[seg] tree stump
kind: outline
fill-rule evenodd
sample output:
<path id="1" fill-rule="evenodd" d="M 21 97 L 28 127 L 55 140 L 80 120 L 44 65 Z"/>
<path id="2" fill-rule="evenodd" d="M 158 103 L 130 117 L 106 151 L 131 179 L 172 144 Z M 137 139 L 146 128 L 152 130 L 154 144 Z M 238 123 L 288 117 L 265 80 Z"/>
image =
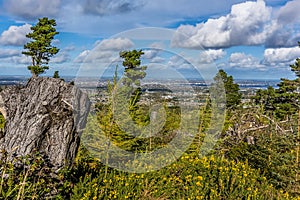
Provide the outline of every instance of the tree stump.
<path id="1" fill-rule="evenodd" d="M 39 152 L 47 156 L 51 164 L 58 169 L 62 167 L 69 166 L 75 158 L 79 145 L 81 133 L 86 123 L 87 116 L 89 112 L 90 104 L 87 95 L 75 87 L 59 79 L 40 77 L 36 77 L 29 80 L 26 86 L 17 86 L 9 87 L 0 92 L 0 107 L 4 113 L 6 121 L 4 134 L 0 141 L 0 150 L 7 152 L 9 160 L 16 156 L 24 156 L 35 152 Z"/>

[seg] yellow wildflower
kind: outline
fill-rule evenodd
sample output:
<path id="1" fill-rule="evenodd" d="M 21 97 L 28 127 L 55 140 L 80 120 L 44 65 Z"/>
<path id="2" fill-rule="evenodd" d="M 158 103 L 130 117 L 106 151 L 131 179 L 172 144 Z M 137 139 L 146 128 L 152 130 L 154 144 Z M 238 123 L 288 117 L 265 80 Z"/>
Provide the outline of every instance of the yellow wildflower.
<path id="1" fill-rule="evenodd" d="M 199 179 L 197 180 L 201 180 L 199 181 L 203 180 L 203 177 L 201 176 L 196 177 Z"/>

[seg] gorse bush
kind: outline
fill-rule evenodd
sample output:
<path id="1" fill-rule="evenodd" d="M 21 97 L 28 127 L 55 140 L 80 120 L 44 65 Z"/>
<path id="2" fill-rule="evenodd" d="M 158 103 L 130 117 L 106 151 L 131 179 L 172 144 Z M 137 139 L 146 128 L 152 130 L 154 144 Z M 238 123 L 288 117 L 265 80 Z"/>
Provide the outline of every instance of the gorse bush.
<path id="1" fill-rule="evenodd" d="M 115 170 L 111 170 L 105 178 L 101 173 L 95 176 L 91 173 L 81 177 L 79 181 L 74 187 L 73 192 L 72 199 L 288 199 L 288 194 L 282 190 L 276 190 L 259 171 L 251 168 L 248 163 L 229 161 L 225 159 L 212 156 L 199 158 L 196 154 L 185 154 L 176 162 L 169 166 L 157 171 L 142 174 L 130 173 Z"/>
<path id="2" fill-rule="evenodd" d="M 96 159 L 89 156 L 88 152 L 82 147 L 72 168 L 57 173 L 53 172 L 46 166 L 42 157 L 37 156 L 34 160 L 28 157 L 21 160 L 27 164 L 20 169 L 9 163 L 1 162 L 1 178 L 0 185 L 1 199 L 45 199 L 49 198 L 62 199 L 173 199 L 292 199 L 287 191 L 279 189 L 272 185 L 270 180 L 263 175 L 262 171 L 252 168 L 248 162 L 234 161 L 230 161 L 222 157 L 216 156 L 200 157 L 195 153 L 186 153 L 178 160 L 172 164 L 157 171 L 145 173 L 129 173 L 106 167 Z"/>
<path id="3" fill-rule="evenodd" d="M 0 113 L 0 131 L 3 131 L 5 126 L 5 119 L 1 112 Z"/>

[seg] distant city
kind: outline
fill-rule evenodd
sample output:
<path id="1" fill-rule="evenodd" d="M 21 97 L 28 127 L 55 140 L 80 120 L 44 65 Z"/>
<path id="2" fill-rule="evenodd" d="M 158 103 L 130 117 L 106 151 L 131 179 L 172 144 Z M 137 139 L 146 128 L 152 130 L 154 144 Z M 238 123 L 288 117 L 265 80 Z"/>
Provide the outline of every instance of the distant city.
<path id="1" fill-rule="evenodd" d="M 141 104 L 151 104 L 160 101 L 167 102 L 167 106 L 176 106 L 180 102 L 186 105 L 195 106 L 203 105 L 209 95 L 209 86 L 212 81 L 206 81 L 199 79 L 190 79 L 186 80 L 184 79 L 178 80 L 174 79 L 158 80 L 144 79 L 141 83 L 141 89 L 142 95 L 140 101 Z M 101 102 L 105 104 L 109 102 L 109 95 L 107 91 L 107 86 L 109 81 L 112 82 L 113 77 L 108 77 L 99 79 L 94 77 L 61 77 L 67 82 L 74 82 L 75 85 L 89 95 L 90 100 L 93 104 L 97 102 Z M 240 85 L 240 91 L 243 95 L 242 102 L 247 102 L 251 101 L 251 97 L 255 95 L 258 89 L 265 89 L 270 86 L 277 88 L 277 84 L 281 81 L 277 80 L 236 80 L 234 81 Z M 11 85 L 25 85 L 29 78 L 30 77 L 18 76 L 0 76 L 0 87 L 5 87 Z"/>
<path id="2" fill-rule="evenodd" d="M 249 88 L 250 89 L 265 89 L 271 86 L 275 88 L 279 87 L 277 86 L 280 81 L 281 80 L 252 80 L 238 79 L 234 81 L 239 84 L 241 90 Z M 99 79 L 94 77 L 90 78 L 90 77 L 86 78 L 66 77 L 61 77 L 67 82 L 75 81 L 76 85 L 77 85 L 84 88 L 89 87 L 105 87 L 108 80 L 112 80 L 112 78 L 110 77 L 103 78 Z M 173 80 L 145 80 L 143 84 L 163 83 L 168 83 L 181 84 L 188 84 L 193 87 L 206 87 L 208 86 L 210 82 L 199 79 L 189 79 L 185 81 L 185 82 Z M 21 76 L 0 76 L 0 85 L 2 86 L 13 85 L 19 85 L 26 84 L 27 81 L 29 77 Z"/>

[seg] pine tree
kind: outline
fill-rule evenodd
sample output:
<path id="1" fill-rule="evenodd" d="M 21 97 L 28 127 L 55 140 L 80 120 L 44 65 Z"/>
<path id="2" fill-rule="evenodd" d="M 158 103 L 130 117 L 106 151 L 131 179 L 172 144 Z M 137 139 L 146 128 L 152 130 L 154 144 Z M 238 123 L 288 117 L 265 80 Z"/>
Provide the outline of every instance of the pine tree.
<path id="1" fill-rule="evenodd" d="M 214 78 L 214 85 L 220 85 L 219 87 L 224 87 L 226 96 L 226 107 L 230 109 L 236 108 L 241 102 L 242 95 L 239 92 L 239 85 L 235 83 L 234 84 L 234 80 L 232 76 L 228 76 L 226 72 L 222 69 L 218 71 L 218 72 Z M 222 92 L 218 93 L 217 91 L 216 94 L 222 94 Z M 221 80 L 223 84 L 219 84 Z M 220 89 L 222 88 L 218 88 Z"/>
<path id="2" fill-rule="evenodd" d="M 145 53 L 141 50 L 137 51 L 138 50 L 133 50 L 131 51 L 124 51 L 120 52 L 120 57 L 124 59 L 123 64 L 124 68 L 125 68 L 124 72 L 124 76 L 122 79 L 122 81 L 124 85 L 123 89 L 127 90 L 127 94 L 132 93 L 129 104 L 130 107 L 129 110 L 132 111 L 136 109 L 136 104 L 139 100 L 141 95 L 140 81 L 146 76 L 146 72 L 145 72 L 147 68 L 146 66 L 141 66 L 141 56 Z"/>
<path id="3" fill-rule="evenodd" d="M 291 67 L 291 69 L 299 79 L 300 77 L 300 58 L 297 58 L 294 64 L 289 66 Z M 298 42 L 299 48 L 300 46 L 300 42 Z"/>
<path id="4" fill-rule="evenodd" d="M 299 101 L 300 103 L 299 87 L 300 89 L 300 58 L 297 58 L 294 64 L 290 65 L 291 71 L 293 71 L 297 78 L 293 80 L 286 79 L 282 78 L 280 83 L 278 84 L 279 88 L 277 89 L 270 87 L 266 90 L 259 90 L 254 98 L 255 104 L 260 104 L 267 113 L 275 114 L 276 118 L 283 119 L 296 113 L 300 106 Z M 300 48 L 300 42 L 298 42 L 299 46 Z"/>
<path id="5" fill-rule="evenodd" d="M 55 71 L 53 77 L 54 78 L 60 78 L 59 73 L 59 71 Z"/>
<path id="6" fill-rule="evenodd" d="M 145 66 L 140 66 L 141 64 L 141 56 L 145 53 L 141 50 L 137 51 L 138 50 L 134 50 L 130 51 L 124 51 L 120 52 L 120 57 L 124 59 L 123 64 L 125 71 L 124 76 L 126 77 L 122 80 L 124 80 L 124 84 L 128 86 L 140 86 L 140 80 L 144 78 L 146 76 L 146 72 L 144 71 L 148 68 Z"/>
<path id="7" fill-rule="evenodd" d="M 31 39 L 33 40 L 24 45 L 24 49 L 28 50 L 21 53 L 32 58 L 32 65 L 28 66 L 28 68 L 32 74 L 33 77 L 35 77 L 42 73 L 44 73 L 49 68 L 47 65 L 50 60 L 50 58 L 54 55 L 58 53 L 59 49 L 51 45 L 51 43 L 54 38 L 54 36 L 58 34 L 58 33 L 55 28 L 57 22 L 53 19 L 49 19 L 45 17 L 41 19 L 39 19 L 39 21 L 35 26 L 31 27 L 32 32 L 27 34 L 26 37 Z"/>

